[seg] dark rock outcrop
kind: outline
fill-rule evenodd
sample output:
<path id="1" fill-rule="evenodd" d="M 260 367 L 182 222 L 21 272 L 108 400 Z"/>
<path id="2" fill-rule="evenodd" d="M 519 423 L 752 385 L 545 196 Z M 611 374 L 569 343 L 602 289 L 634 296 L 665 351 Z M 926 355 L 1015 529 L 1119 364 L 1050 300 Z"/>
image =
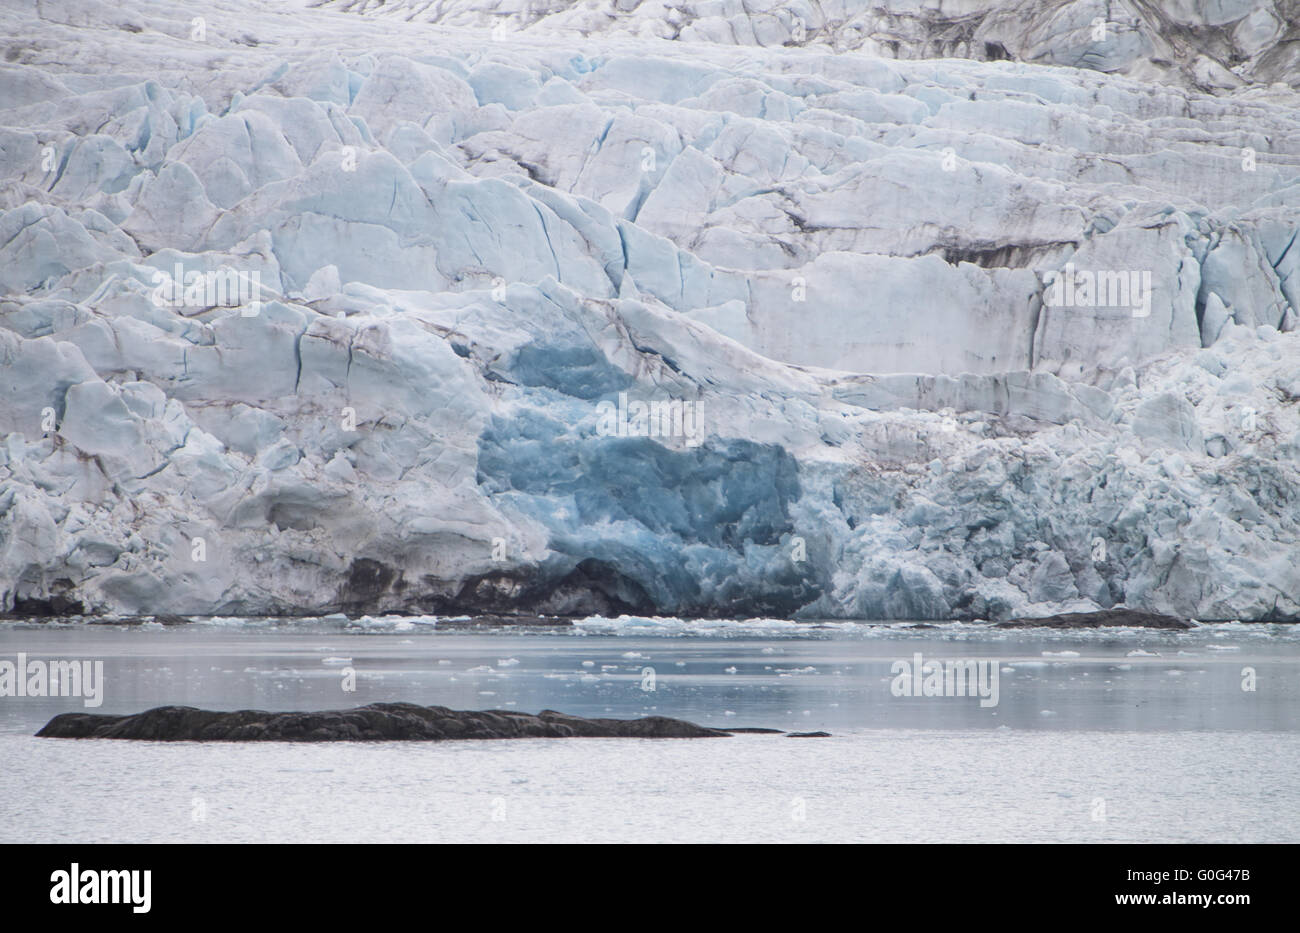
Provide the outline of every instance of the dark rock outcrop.
<path id="1" fill-rule="evenodd" d="M 170 626 L 190 624 L 194 621 L 184 616 L 173 614 L 161 614 L 153 616 L 153 622 L 166 626 Z"/>
<path id="2" fill-rule="evenodd" d="M 585 737 L 678 738 L 723 737 L 730 733 L 660 716 L 634 720 L 590 719 L 547 710 L 536 715 L 511 711 L 459 711 L 437 706 L 426 707 L 407 703 L 377 703 L 349 710 L 310 712 L 273 712 L 250 710 L 222 712 L 170 705 L 131 715 L 120 716 L 71 712 L 56 716 L 37 733 L 37 737 L 129 739 L 155 741 L 432 741 L 462 739 L 554 738 Z"/>
<path id="3" fill-rule="evenodd" d="M 996 623 L 997 628 L 1038 628 L 1071 629 L 1113 627 L 1135 627 L 1170 630 L 1183 630 L 1193 628 L 1193 623 L 1171 616 L 1155 613 L 1124 609 L 1112 609 L 1094 612 L 1070 613 L 1041 618 L 1023 618 Z"/>

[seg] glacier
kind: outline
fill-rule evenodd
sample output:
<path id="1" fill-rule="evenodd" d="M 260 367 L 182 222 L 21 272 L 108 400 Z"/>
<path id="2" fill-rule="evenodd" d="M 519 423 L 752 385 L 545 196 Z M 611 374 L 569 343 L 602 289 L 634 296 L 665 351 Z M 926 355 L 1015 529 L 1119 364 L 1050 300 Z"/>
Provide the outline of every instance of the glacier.
<path id="1" fill-rule="evenodd" d="M 1279 0 L 807 2 L 445 0 L 441 3 L 88 0 L 58 6 L 27 0 L 0 8 L 0 612 L 244 615 L 518 613 L 824 619 L 999 619 L 1122 606 L 1208 620 L 1300 620 L 1300 12 Z"/>

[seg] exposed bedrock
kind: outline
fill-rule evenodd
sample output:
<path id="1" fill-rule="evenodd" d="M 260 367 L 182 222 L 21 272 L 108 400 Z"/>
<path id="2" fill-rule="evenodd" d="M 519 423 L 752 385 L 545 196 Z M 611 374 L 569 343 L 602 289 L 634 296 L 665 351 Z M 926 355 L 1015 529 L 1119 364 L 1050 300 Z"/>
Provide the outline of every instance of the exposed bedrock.
<path id="1" fill-rule="evenodd" d="M 689 41 L 581 39 L 526 29 L 504 41 L 461 21 L 409 22 L 373 5 L 221 7 L 194 39 L 191 11 L 135 0 L 68 11 L 29 3 L 1 9 L 0 160 L 0 612 L 196 615 L 406 612 L 997 619 L 1122 608 L 1204 619 L 1300 619 L 1300 222 L 1300 95 L 1285 85 L 1292 24 L 1270 3 L 1259 17 L 1231 2 L 1109 3 L 1113 20 L 1167 21 L 1168 66 L 1139 23 L 1106 55 L 1067 55 L 1090 4 L 1039 4 L 1057 19 L 1025 18 L 1020 38 L 997 33 L 1007 55 L 947 48 L 949 31 L 1011 29 L 1008 3 L 897 4 L 898 59 L 818 40 L 738 50 L 700 24 Z M 1243 86 L 1200 91 L 1182 51 L 1201 45 L 1239 70 Z M 923 59 L 937 53 L 1024 61 Z M 482 13 L 471 3 L 420 9 Z"/>

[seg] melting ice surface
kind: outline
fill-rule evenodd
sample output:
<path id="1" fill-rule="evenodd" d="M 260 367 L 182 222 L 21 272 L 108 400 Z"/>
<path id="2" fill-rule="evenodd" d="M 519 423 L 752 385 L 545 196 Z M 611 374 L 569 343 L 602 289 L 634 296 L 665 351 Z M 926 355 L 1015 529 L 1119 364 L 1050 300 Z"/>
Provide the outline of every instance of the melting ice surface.
<path id="1" fill-rule="evenodd" d="M 0 699 L 0 749 L 9 779 L 0 800 L 0 840 L 239 841 L 712 841 L 1156 841 L 1294 841 L 1300 837 L 1300 793 L 1291 779 L 1300 756 L 1300 631 L 1283 625 L 1215 625 L 1180 634 L 1133 630 L 992 632 L 964 624 L 935 627 L 594 618 L 563 630 L 489 630 L 446 619 L 382 618 L 292 621 L 220 619 L 185 627 L 8 626 L 0 630 L 0 657 L 103 659 L 107 681 L 102 712 L 122 714 L 172 702 L 209 708 L 329 709 L 386 701 L 535 711 L 548 707 L 589 716 L 669 715 L 711 725 L 830 731 L 832 738 L 800 740 L 754 734 L 716 740 L 552 740 L 426 744 L 214 745 L 42 740 L 31 735 L 53 714 L 84 708 L 77 698 Z M 892 665 L 919 653 L 927 660 L 992 659 L 999 665 L 999 704 L 985 709 L 972 697 L 895 698 L 890 691 Z M 342 691 L 345 669 L 356 672 L 356 692 Z M 1241 689 L 1246 668 L 1255 671 L 1255 691 Z"/>

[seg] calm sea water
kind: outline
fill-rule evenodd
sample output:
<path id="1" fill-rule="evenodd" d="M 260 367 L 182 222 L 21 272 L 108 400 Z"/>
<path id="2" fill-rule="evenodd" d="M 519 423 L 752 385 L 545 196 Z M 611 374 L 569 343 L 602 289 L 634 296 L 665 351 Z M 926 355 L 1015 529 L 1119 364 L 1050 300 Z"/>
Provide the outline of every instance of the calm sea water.
<path id="1" fill-rule="evenodd" d="M 396 700 L 463 708 L 543 709 L 626 718 L 660 713 L 711 725 L 829 731 L 831 739 L 751 735 L 705 740 L 536 740 L 501 742 L 339 744 L 186 744 L 36 739 L 33 735 L 53 714 L 86 708 L 80 698 L 0 697 L 0 841 L 1300 841 L 1300 631 L 1286 626 L 1211 625 L 1192 632 L 993 632 L 961 624 L 922 629 L 889 626 L 593 620 L 568 630 L 450 630 L 432 620 L 366 619 L 291 623 L 225 619 L 181 628 L 0 625 L 0 658 L 102 660 L 105 680 L 102 712 L 129 713 L 168 703 L 219 709 L 329 709 Z M 926 660 L 989 659 L 999 670 L 998 704 L 983 708 L 977 697 L 896 697 L 891 666 L 919 654 Z"/>

